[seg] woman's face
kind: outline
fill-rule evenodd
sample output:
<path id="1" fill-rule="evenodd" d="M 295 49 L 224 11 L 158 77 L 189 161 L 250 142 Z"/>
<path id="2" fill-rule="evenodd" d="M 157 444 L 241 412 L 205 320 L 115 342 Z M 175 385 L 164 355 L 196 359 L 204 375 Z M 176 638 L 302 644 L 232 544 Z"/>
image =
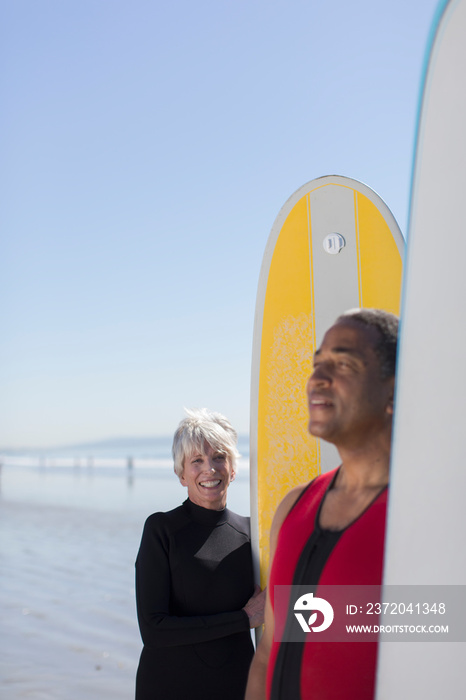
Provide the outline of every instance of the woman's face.
<path id="1" fill-rule="evenodd" d="M 208 509 L 221 510 L 226 506 L 227 491 L 229 484 L 234 478 L 235 474 L 232 470 L 229 459 L 225 454 L 214 449 L 206 442 L 202 452 L 194 452 L 185 458 L 183 467 L 183 473 L 180 478 L 181 484 L 187 487 L 189 499 L 195 504 Z"/>

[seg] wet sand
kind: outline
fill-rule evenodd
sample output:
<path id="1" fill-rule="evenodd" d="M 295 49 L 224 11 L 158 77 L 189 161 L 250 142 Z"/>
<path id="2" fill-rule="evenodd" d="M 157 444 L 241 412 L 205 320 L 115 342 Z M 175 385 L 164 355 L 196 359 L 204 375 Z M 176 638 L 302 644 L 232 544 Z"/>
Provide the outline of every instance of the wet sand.
<path id="1" fill-rule="evenodd" d="M 133 486 L 130 498 L 125 476 L 101 477 L 88 482 L 65 476 L 52 475 L 41 481 L 33 471 L 24 475 L 24 485 L 19 484 L 17 474 L 3 470 L 0 505 L 0 697 L 5 700 L 131 700 L 134 696 L 134 681 L 141 645 L 136 616 L 134 593 L 134 563 L 145 518 L 150 512 L 176 507 L 186 496 L 171 474 L 165 479 L 139 480 L 141 496 Z M 230 507 L 244 513 L 247 508 L 248 483 L 245 477 L 231 488 Z M 154 503 L 153 509 L 143 498 Z"/>

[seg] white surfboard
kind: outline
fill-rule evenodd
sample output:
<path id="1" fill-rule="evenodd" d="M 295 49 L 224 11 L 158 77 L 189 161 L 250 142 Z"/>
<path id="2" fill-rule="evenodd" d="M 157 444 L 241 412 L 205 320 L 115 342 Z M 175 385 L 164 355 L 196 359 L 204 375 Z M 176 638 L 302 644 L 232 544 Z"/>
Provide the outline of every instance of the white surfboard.
<path id="1" fill-rule="evenodd" d="M 448 0 L 439 6 L 428 51 L 419 121 L 411 198 L 407 256 L 404 272 L 400 353 L 398 371 L 385 575 L 385 591 L 394 584 L 425 585 L 466 585 L 466 478 L 464 426 L 466 391 L 466 215 L 466 0 Z M 440 700 L 464 700 L 466 696 L 466 642 L 418 642 L 388 642 L 380 644 L 377 692 L 377 700 Z M 393 620 L 386 616 L 381 624 L 393 624 Z"/>

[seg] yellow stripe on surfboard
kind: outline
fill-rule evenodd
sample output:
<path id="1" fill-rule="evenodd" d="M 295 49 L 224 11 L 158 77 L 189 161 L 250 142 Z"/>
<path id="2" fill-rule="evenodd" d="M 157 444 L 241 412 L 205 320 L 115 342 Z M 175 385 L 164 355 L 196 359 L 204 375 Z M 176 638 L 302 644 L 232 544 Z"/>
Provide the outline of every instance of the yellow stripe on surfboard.
<path id="1" fill-rule="evenodd" d="M 257 441 L 250 457 L 257 455 L 257 467 L 251 462 L 251 468 L 256 470 L 256 504 L 251 508 L 257 540 L 255 544 L 260 556 L 261 586 L 265 585 L 268 565 L 270 526 L 277 506 L 289 490 L 298 484 L 307 482 L 321 472 L 321 443 L 307 432 L 308 417 L 305 386 L 312 369 L 312 359 L 320 339 L 316 333 L 315 265 L 319 262 L 313 259 L 318 232 L 314 228 L 312 195 L 317 189 L 330 186 L 345 187 L 350 195 L 353 236 L 357 249 L 355 253 L 356 296 L 340 309 L 338 314 L 353 306 L 376 307 L 399 313 L 402 266 L 399 248 L 401 233 L 396 243 L 386 219 L 391 218 L 392 230 L 394 219 L 383 215 L 370 197 L 383 204 L 369 188 L 346 178 L 322 178 L 301 188 L 302 196 L 289 200 L 285 217 L 281 211 L 282 224 L 271 254 L 266 252 L 260 285 L 265 283 L 265 294 L 261 300 L 258 292 L 258 305 L 263 304 L 260 332 L 259 374 L 257 404 L 251 408 L 257 411 Z M 264 270 L 267 256 L 270 261 L 268 270 Z"/>
<path id="2" fill-rule="evenodd" d="M 306 197 L 303 197 L 287 217 L 276 245 L 271 264 L 267 288 L 262 330 L 262 344 L 260 368 L 258 425 L 266 428 L 258 431 L 258 454 L 261 463 L 258 470 L 259 547 L 264 561 L 268 554 L 270 525 L 278 503 L 293 486 L 309 479 L 309 474 L 316 473 L 316 466 L 319 462 L 317 440 L 308 435 L 306 430 L 307 410 L 303 397 L 314 346 L 311 280 L 309 257 L 308 226 L 302 227 L 303 218 L 307 222 Z M 273 474 L 277 475 L 277 479 L 270 478 Z M 292 471 L 287 466 L 293 465 Z"/>
<path id="3" fill-rule="evenodd" d="M 398 248 L 387 223 L 375 204 L 362 194 L 357 192 L 359 234 L 361 269 L 361 306 L 367 308 L 381 308 L 397 315 L 400 313 L 402 266 L 402 260 Z"/>

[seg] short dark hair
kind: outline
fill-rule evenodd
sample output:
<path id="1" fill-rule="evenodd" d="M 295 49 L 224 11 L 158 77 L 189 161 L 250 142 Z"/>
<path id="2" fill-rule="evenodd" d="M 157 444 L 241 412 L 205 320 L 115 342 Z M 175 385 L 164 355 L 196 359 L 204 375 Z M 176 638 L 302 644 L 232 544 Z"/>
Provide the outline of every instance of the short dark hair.
<path id="1" fill-rule="evenodd" d="M 389 312 L 384 311 L 380 309 L 358 309 L 352 309 L 339 316 L 336 322 L 355 321 L 376 330 L 379 336 L 379 340 L 375 345 L 374 349 L 380 361 L 381 373 L 382 378 L 386 379 L 395 375 L 396 368 L 397 348 L 399 320 L 397 316 Z"/>

